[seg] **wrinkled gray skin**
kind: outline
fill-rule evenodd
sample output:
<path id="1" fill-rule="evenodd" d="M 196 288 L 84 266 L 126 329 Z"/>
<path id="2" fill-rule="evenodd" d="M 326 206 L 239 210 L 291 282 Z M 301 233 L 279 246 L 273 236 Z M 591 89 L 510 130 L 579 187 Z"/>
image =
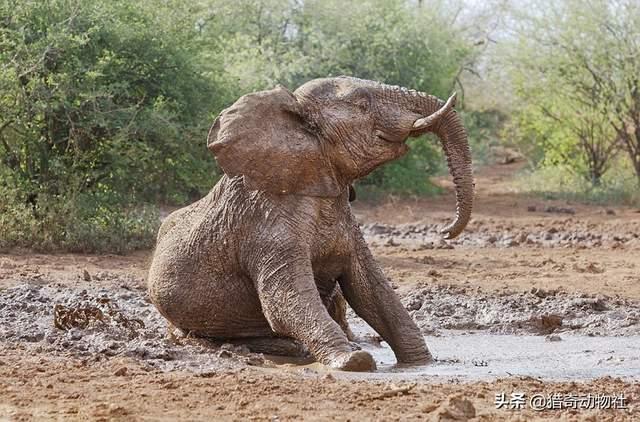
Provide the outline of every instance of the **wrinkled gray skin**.
<path id="1" fill-rule="evenodd" d="M 409 149 L 403 141 L 431 130 L 440 137 L 456 187 L 457 207 L 456 220 L 443 231 L 448 238 L 460 234 L 470 217 L 473 194 L 473 180 L 467 136 L 450 100 L 446 104 L 432 96 L 405 89 L 347 77 L 312 80 L 292 93 L 281 87 L 244 96 L 217 118 L 209 133 L 208 145 L 225 174 L 205 198 L 170 215 L 161 227 L 148 279 L 150 296 L 157 308 L 173 325 L 194 335 L 247 344 L 253 350 L 283 354 L 308 351 L 320 362 L 342 370 L 373 371 L 376 364 L 369 354 L 352 346 L 345 316 L 345 301 L 390 344 L 400 364 L 426 364 L 432 359 L 422 336 L 369 251 L 349 206 L 349 185 L 382 164 L 401 156 Z"/>

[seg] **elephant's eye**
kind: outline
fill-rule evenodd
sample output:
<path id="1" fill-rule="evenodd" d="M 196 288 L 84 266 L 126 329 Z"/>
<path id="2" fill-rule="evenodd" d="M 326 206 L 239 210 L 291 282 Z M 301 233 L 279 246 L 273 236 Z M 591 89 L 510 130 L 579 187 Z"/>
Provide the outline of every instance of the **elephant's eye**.
<path id="1" fill-rule="evenodd" d="M 364 98 L 356 102 L 356 106 L 362 111 L 365 112 L 369 112 L 370 108 L 370 103 L 368 100 L 368 98 Z"/>
<path id="2" fill-rule="evenodd" d="M 343 97 L 346 101 L 354 106 L 361 112 L 370 112 L 372 100 L 371 93 L 365 88 L 360 87 L 355 89 L 351 90 Z"/>

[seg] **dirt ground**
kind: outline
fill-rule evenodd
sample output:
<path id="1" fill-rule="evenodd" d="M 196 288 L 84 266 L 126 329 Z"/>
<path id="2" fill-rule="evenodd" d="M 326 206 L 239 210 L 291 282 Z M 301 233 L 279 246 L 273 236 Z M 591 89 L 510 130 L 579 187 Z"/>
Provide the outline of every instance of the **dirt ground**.
<path id="1" fill-rule="evenodd" d="M 625 379 L 609 377 L 585 380 L 547 380 L 529 376 L 510 376 L 484 380 L 460 378 L 365 377 L 330 371 L 318 364 L 283 364 L 240 348 L 199 343 L 195 340 L 174 338 L 146 299 L 144 290 L 149 251 L 126 256 L 44 255 L 17 251 L 0 256 L 0 420 L 212 420 L 407 420 L 640 420 L 640 373 Z M 377 204 L 357 202 L 353 206 L 373 251 L 425 335 L 472 330 L 500 334 L 533 335 L 640 336 L 640 210 L 626 207 L 589 206 L 529 197 L 514 192 L 512 181 L 520 163 L 482 168 L 477 174 L 477 202 L 472 223 L 461 237 L 449 242 L 441 241 L 436 231 L 453 215 L 454 198 L 451 192 L 436 199 L 389 199 Z M 626 409 L 594 410 L 578 409 L 544 410 L 496 408 L 496 394 L 524 393 L 529 399 L 533 394 L 625 395 Z M 79 328 L 55 327 L 53 321 L 75 306 L 100 309 L 101 320 Z"/>

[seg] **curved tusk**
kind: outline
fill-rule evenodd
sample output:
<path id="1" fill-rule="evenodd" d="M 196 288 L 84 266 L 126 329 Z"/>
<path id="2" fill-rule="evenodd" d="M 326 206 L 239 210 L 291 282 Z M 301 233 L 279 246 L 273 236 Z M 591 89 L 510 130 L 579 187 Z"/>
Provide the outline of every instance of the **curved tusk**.
<path id="1" fill-rule="evenodd" d="M 443 106 L 435 112 L 428 116 L 419 119 L 414 122 L 413 126 L 413 130 L 422 130 L 426 129 L 430 127 L 442 117 L 446 114 L 455 106 L 456 98 L 456 92 L 454 92 Z"/>

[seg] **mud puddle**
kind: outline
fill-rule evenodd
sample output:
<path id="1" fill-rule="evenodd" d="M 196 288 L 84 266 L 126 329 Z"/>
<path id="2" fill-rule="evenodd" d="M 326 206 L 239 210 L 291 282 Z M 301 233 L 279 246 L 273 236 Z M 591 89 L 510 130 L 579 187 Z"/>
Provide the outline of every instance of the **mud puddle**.
<path id="1" fill-rule="evenodd" d="M 595 337 L 571 334 L 555 336 L 551 339 L 541 336 L 501 335 L 480 331 L 462 334 L 456 331 L 447 331 L 438 337 L 425 336 L 425 340 L 436 361 L 430 365 L 408 368 L 397 367 L 392 350 L 384 342 L 379 345 L 363 344 L 363 348 L 373 355 L 378 365 L 378 372 L 370 377 L 379 379 L 437 381 L 449 380 L 468 381 L 487 381 L 512 376 L 538 379 L 548 381 L 585 381 L 607 376 L 617 377 L 631 381 L 640 381 L 640 336 L 618 337 Z M 348 376 L 361 378 L 361 374 Z"/>
<path id="2" fill-rule="evenodd" d="M 615 297 L 570 294 L 560 291 L 537 291 L 491 294 L 475 289 L 446 286 L 418 287 L 403 295 L 403 302 L 426 336 L 427 343 L 438 362 L 430 366 L 406 369 L 394 367 L 395 358 L 388 347 L 353 314 L 350 319 L 364 349 L 369 350 L 379 363 L 380 372 L 373 374 L 340 374 L 341 377 L 416 379 L 456 378 L 462 380 L 479 380 L 513 375 L 557 379 L 589 379 L 607 375 L 640 380 L 640 307 L 637 302 Z M 0 348 L 26 351 L 64 358 L 72 357 L 88 363 L 119 357 L 133 358 L 149 370 L 172 371 L 179 370 L 202 374 L 248 366 L 273 367 L 273 363 L 241 346 L 215 345 L 205 341 L 174 336 L 164 320 L 149 301 L 141 284 L 124 282 L 103 286 L 89 284 L 63 285 L 41 278 L 0 290 Z M 293 366 L 291 370 L 314 373 L 325 371 L 318 364 L 310 366 Z M 273 370 L 286 369 L 279 365 Z"/>

